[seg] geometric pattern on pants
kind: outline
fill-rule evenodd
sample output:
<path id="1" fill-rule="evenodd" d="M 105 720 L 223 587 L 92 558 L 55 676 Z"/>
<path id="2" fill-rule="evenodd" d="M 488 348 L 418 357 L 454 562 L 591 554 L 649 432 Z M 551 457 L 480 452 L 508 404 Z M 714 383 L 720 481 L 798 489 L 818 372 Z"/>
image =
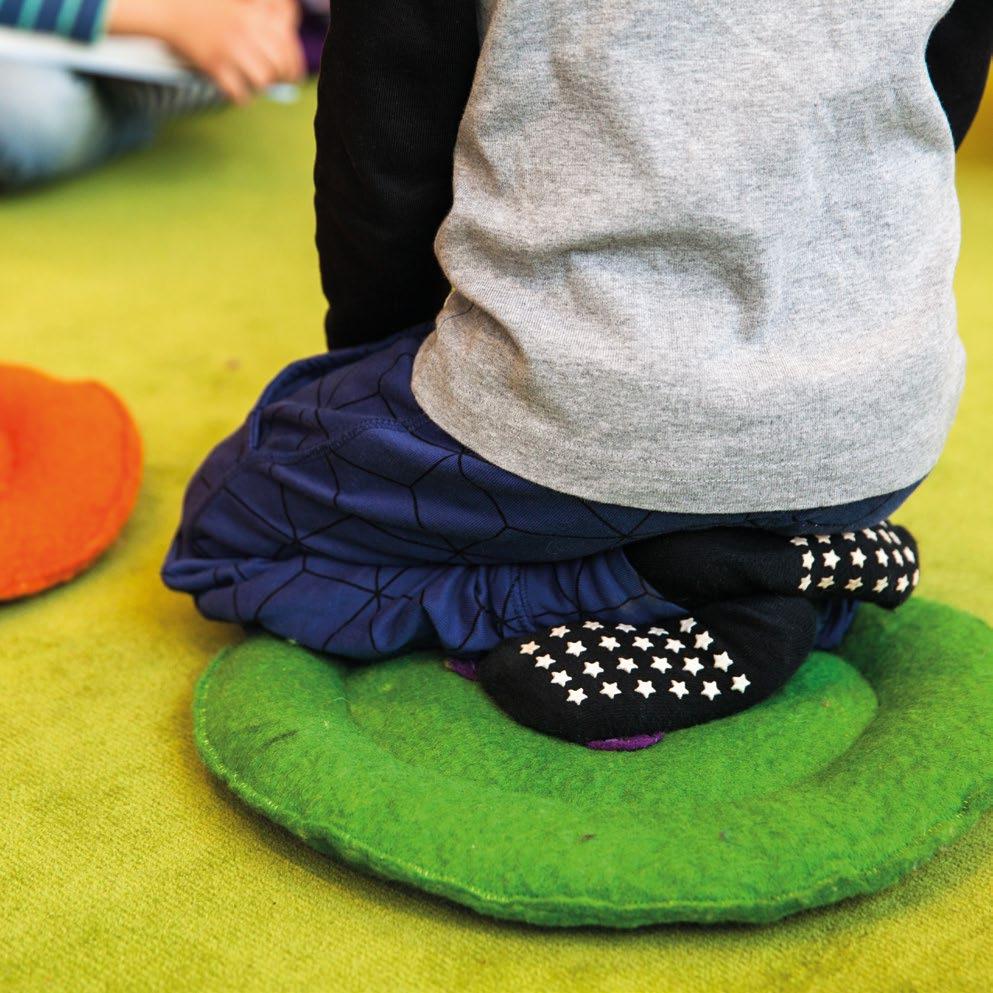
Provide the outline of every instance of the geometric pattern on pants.
<path id="1" fill-rule="evenodd" d="M 599 503 L 551 490 L 496 467 L 462 445 L 432 422 L 414 400 L 409 381 L 417 348 L 432 326 L 427 323 L 372 345 L 337 351 L 292 363 L 265 390 L 243 426 L 211 452 L 188 486 L 181 522 L 162 572 L 168 586 L 192 594 L 205 617 L 260 627 L 316 650 L 365 660 L 436 646 L 461 657 L 485 652 L 506 638 L 591 617 L 606 623 L 651 624 L 687 614 L 640 578 L 622 552 L 625 544 L 668 532 L 727 525 L 760 527 L 786 534 L 838 532 L 875 524 L 898 506 L 912 489 L 832 508 L 735 515 L 674 514 Z M 822 609 L 819 647 L 836 645 L 853 618 L 854 602 L 838 599 Z"/>

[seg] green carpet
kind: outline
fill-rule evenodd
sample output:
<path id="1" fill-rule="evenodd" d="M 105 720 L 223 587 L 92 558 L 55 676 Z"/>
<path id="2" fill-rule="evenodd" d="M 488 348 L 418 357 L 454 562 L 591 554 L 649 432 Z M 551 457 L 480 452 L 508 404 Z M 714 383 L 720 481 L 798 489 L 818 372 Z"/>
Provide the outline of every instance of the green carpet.
<path id="1" fill-rule="evenodd" d="M 244 991 L 614 991 L 988 991 L 993 968 L 993 817 L 985 816 L 973 831 L 893 889 L 766 926 L 666 926 L 628 933 L 541 930 L 492 920 L 352 871 L 243 809 L 201 766 L 192 741 L 190 709 L 194 680 L 235 631 L 199 620 L 187 600 L 161 589 L 155 574 L 176 519 L 181 488 L 209 444 L 236 424 L 276 367 L 321 347 L 321 310 L 310 216 L 310 103 L 290 107 L 261 104 L 245 112 L 178 124 L 156 148 L 70 185 L 0 204 L 0 360 L 36 364 L 62 376 L 99 376 L 129 402 L 146 440 L 146 478 L 135 516 L 114 551 L 83 579 L 34 600 L 0 608 L 0 767 L 5 800 L 0 843 L 0 987 L 5 991 L 231 990 Z M 948 449 L 931 479 L 897 517 L 917 531 L 926 559 L 920 592 L 993 621 L 993 520 L 988 467 L 993 451 L 993 137 L 988 123 L 959 162 L 964 232 L 958 282 L 961 328 L 970 356 L 968 387 Z"/>

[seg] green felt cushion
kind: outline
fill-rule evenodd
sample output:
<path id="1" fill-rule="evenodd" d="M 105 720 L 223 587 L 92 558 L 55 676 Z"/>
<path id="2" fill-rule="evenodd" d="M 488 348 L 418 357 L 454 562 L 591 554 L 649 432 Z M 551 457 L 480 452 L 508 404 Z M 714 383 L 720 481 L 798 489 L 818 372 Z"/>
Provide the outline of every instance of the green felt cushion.
<path id="1" fill-rule="evenodd" d="M 949 607 L 917 599 L 893 614 L 865 607 L 839 654 L 815 653 L 783 691 L 741 715 L 668 735 L 658 746 L 636 753 L 599 753 L 542 736 L 512 723 L 472 684 L 447 671 L 437 656 L 422 654 L 361 667 L 328 659 L 268 637 L 257 637 L 221 653 L 200 680 L 194 704 L 196 742 L 209 768 L 247 802 L 315 847 L 361 867 L 450 898 L 487 914 L 542 924 L 632 926 L 669 921 L 764 921 L 888 886 L 968 828 L 993 801 L 993 631 L 981 621 Z"/>

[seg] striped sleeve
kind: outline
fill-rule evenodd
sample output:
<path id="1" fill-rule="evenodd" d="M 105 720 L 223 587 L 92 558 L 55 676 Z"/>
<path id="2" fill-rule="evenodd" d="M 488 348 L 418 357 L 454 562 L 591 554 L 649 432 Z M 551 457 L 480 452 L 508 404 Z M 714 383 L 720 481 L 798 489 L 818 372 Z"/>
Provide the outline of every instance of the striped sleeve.
<path id="1" fill-rule="evenodd" d="M 20 28 L 24 30 L 58 34 L 71 39 L 84 42 L 94 41 L 103 34 L 106 9 L 110 0 L 0 0 L 0 26 Z"/>

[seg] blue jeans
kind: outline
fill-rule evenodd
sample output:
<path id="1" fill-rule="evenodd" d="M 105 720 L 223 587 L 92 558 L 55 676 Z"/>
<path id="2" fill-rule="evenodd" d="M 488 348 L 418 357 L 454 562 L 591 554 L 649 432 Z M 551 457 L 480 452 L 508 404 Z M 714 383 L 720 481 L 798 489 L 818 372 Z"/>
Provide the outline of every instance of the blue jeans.
<path id="1" fill-rule="evenodd" d="M 725 525 L 759 527 L 785 534 L 840 532 L 874 525 L 898 507 L 914 487 L 843 506 L 736 515 L 662 513 L 588 501 L 528 482 L 480 458 L 436 426 L 418 406 L 409 386 L 414 355 L 432 325 L 423 325 L 376 344 L 328 353 L 289 365 L 268 387 L 244 425 L 211 453 L 188 487 L 180 527 L 162 573 L 168 586 L 194 595 L 199 609 L 209 618 L 257 625 L 314 649 L 355 658 L 376 658 L 432 646 L 463 657 L 487 651 L 506 638 L 587 617 L 642 626 L 687 613 L 641 579 L 622 550 L 626 544 L 668 532 Z M 853 618 L 854 602 L 839 599 L 823 609 L 818 647 L 834 647 Z"/>
<path id="2" fill-rule="evenodd" d="M 61 68 L 0 61 L 0 190 L 11 190 L 30 186 L 78 172 L 105 160 L 148 143 L 154 135 L 155 124 L 150 114 L 139 111 L 127 111 L 114 106 L 94 79 Z"/>

